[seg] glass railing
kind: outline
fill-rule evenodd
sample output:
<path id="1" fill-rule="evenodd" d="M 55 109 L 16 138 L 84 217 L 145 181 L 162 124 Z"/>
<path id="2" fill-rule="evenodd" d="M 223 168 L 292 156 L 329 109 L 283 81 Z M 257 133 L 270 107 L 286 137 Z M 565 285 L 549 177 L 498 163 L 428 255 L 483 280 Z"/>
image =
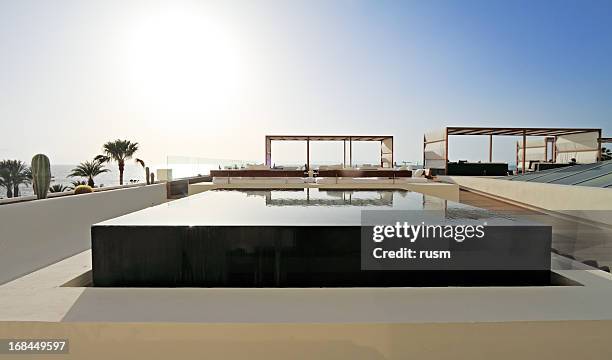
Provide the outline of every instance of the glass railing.
<path id="1" fill-rule="evenodd" d="M 173 156 L 167 156 L 166 169 L 171 170 L 172 179 L 178 179 L 199 176 L 208 176 L 211 170 L 236 169 L 246 168 L 248 165 L 262 163 L 254 160 L 225 159 L 182 156 L 171 155 Z"/>

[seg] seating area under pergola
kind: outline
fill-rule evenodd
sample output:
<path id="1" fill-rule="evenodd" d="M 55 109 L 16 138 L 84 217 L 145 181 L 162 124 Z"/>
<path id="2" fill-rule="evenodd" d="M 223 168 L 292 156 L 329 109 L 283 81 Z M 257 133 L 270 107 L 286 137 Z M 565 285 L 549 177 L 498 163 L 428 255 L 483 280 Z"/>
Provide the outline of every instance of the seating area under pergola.
<path id="1" fill-rule="evenodd" d="M 272 141 L 301 141 L 306 143 L 306 166 L 310 170 L 310 143 L 316 141 L 334 141 L 343 142 L 343 167 L 353 167 L 353 142 L 380 142 L 380 167 L 385 168 L 393 168 L 394 155 L 393 154 L 393 136 L 367 135 L 267 135 L 265 138 L 265 163 L 269 168 L 272 164 Z"/>
<path id="2" fill-rule="evenodd" d="M 520 163 L 522 173 L 526 173 L 526 165 L 529 160 L 529 152 L 535 152 L 534 148 L 538 148 L 538 154 L 543 152 L 544 160 L 548 159 L 548 145 L 551 144 L 552 152 L 552 163 L 566 162 L 568 157 L 590 159 L 597 161 L 601 161 L 601 144 L 608 138 L 602 138 L 602 129 L 590 128 L 533 128 L 527 127 L 521 128 L 499 127 L 446 127 L 440 130 L 424 134 L 423 153 L 424 168 L 429 168 L 443 170 L 444 174 L 448 174 L 448 163 L 449 159 L 448 140 L 449 136 L 478 135 L 489 135 L 489 163 L 492 163 L 493 143 L 493 136 L 519 136 L 522 140 L 517 143 L 516 152 L 517 170 Z M 531 147 L 527 137 L 543 137 L 544 141 L 532 146 Z"/>

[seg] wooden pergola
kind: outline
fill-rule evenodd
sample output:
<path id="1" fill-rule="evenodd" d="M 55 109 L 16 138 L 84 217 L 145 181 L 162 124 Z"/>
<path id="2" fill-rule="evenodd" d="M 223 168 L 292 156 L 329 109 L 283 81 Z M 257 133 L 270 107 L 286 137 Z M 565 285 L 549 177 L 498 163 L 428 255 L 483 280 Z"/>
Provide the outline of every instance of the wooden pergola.
<path id="1" fill-rule="evenodd" d="M 347 142 L 349 146 L 348 157 L 349 166 L 353 166 L 352 150 L 353 142 L 360 141 L 375 141 L 380 142 L 380 166 L 383 167 L 388 163 L 391 168 L 393 165 L 393 136 L 367 135 L 265 135 L 265 163 L 268 167 L 272 165 L 272 141 L 302 141 L 306 142 L 306 164 L 308 169 L 310 169 L 310 141 L 339 141 L 343 142 L 343 166 L 347 166 Z"/>
<path id="2" fill-rule="evenodd" d="M 526 172 L 526 140 L 528 136 L 541 136 L 546 137 L 546 141 L 553 142 L 553 151 L 554 153 L 556 138 L 559 136 L 575 134 L 597 132 L 598 134 L 598 151 L 599 149 L 598 161 L 601 161 L 601 144 L 606 138 L 602 138 L 602 129 L 588 128 L 528 128 L 492 127 L 446 127 L 444 138 L 433 141 L 428 141 L 424 135 L 423 156 L 423 161 L 425 165 L 425 149 L 427 144 L 445 141 L 445 146 L 444 159 L 446 164 L 445 173 L 447 173 L 448 167 L 448 137 L 452 135 L 489 135 L 489 162 L 492 162 L 493 136 L 518 136 L 522 137 L 522 161 L 521 165 L 523 174 Z M 556 157 L 553 152 L 553 159 Z"/>

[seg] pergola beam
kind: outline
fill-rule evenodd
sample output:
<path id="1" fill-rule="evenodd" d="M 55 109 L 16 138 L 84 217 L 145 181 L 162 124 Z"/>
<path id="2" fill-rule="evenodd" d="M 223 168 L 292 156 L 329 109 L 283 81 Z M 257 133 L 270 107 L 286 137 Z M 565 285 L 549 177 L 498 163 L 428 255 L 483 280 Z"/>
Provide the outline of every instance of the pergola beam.
<path id="1" fill-rule="evenodd" d="M 525 131 L 527 136 L 553 136 L 592 132 L 597 132 L 601 129 L 589 128 L 517 128 L 495 127 L 447 127 L 448 133 L 450 135 L 498 135 L 517 136 L 521 136 Z"/>
<path id="2" fill-rule="evenodd" d="M 500 130 L 492 132 L 491 133 L 492 135 L 505 136 L 503 135 L 513 136 L 520 135 L 517 131 L 516 129 L 510 129 L 508 130 Z"/>
<path id="3" fill-rule="evenodd" d="M 379 141 L 388 139 L 394 137 L 390 135 L 266 135 L 266 139 L 267 138 L 273 141 L 306 141 L 308 138 L 312 141 L 340 141 L 352 139 L 354 141 Z"/>

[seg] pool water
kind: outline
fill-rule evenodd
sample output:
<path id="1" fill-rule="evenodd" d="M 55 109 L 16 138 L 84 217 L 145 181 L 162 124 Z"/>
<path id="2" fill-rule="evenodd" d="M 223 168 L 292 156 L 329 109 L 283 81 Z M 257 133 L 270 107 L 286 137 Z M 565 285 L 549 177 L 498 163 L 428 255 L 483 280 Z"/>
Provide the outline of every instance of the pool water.
<path id="1" fill-rule="evenodd" d="M 508 217 L 471 206 L 441 199 L 415 192 L 399 190 L 334 190 L 305 189 L 301 190 L 212 190 L 142 210 L 100 223 L 98 225 L 169 226 L 337 226 L 361 226 L 361 210 L 387 210 L 418 211 L 423 210 L 444 211 L 448 219 L 500 219 Z"/>

